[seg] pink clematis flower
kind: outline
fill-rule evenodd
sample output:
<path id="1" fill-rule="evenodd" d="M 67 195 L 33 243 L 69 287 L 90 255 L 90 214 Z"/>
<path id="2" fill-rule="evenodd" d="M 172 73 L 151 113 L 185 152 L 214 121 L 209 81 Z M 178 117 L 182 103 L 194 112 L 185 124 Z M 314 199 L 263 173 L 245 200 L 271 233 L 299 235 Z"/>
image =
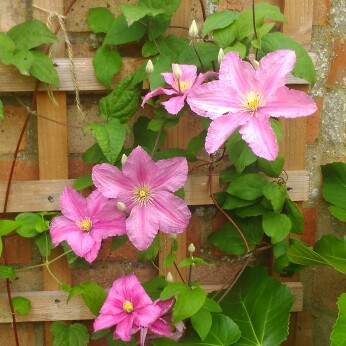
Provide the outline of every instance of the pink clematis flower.
<path id="1" fill-rule="evenodd" d="M 54 218 L 50 225 L 50 232 L 53 244 L 56 246 L 63 241 L 67 242 L 78 256 L 84 258 L 90 263 L 94 261 L 100 249 L 102 240 L 109 237 L 121 235 L 126 233 L 125 222 L 125 216 L 116 207 L 114 202 L 105 197 L 97 190 L 91 193 L 86 199 L 75 190 L 70 187 L 65 187 L 63 194 L 61 196 L 61 209 L 63 216 L 59 216 Z"/>
<path id="2" fill-rule="evenodd" d="M 147 327 L 159 318 L 161 312 L 161 308 L 153 303 L 149 296 L 147 294 L 135 275 L 133 274 L 115 280 L 101 309 L 99 315 L 94 322 L 94 330 L 96 331 L 108 328 L 117 325 L 114 334 L 114 338 L 124 341 L 130 341 L 132 335 L 138 331 L 138 326 L 143 327 Z"/>
<path id="3" fill-rule="evenodd" d="M 184 103 L 187 96 L 194 88 L 202 84 L 206 78 L 211 77 L 216 77 L 218 74 L 214 72 L 209 72 L 201 74 L 197 77 L 197 67 L 193 65 L 184 65 L 172 64 L 172 70 L 174 71 L 178 69 L 181 73 L 181 76 L 178 80 L 174 75 L 174 73 L 161 73 L 166 83 L 170 85 L 173 89 L 167 89 L 160 87 L 150 92 L 145 96 L 141 105 L 143 107 L 146 102 L 151 98 L 155 96 L 163 94 L 170 95 L 178 95 L 180 96 L 171 97 L 169 100 L 162 103 L 166 109 L 168 113 L 176 115 L 184 106 Z"/>
<path id="4" fill-rule="evenodd" d="M 228 53 L 221 62 L 219 74 L 219 80 L 206 83 L 193 89 L 187 97 L 187 101 L 193 111 L 202 116 L 208 117 L 213 120 L 208 131 L 205 147 L 208 153 L 213 153 L 222 145 L 234 130 L 240 127 L 240 133 L 255 154 L 268 160 L 274 160 L 278 153 L 278 144 L 269 121 L 269 117 L 281 117 L 292 118 L 314 114 L 317 109 L 316 105 L 310 97 L 302 92 L 288 89 L 285 85 L 288 75 L 293 69 L 296 59 L 295 52 L 290 50 L 279 50 L 268 54 L 260 61 L 258 69 L 254 70 L 251 64 L 240 59 L 237 53 Z"/>
<path id="5" fill-rule="evenodd" d="M 106 197 L 113 198 L 120 202 L 124 203 L 126 207 L 126 212 L 130 214 L 126 221 L 127 235 L 136 248 L 140 250 L 144 250 L 149 247 L 153 240 L 159 230 L 166 233 L 180 233 L 187 227 L 191 214 L 185 202 L 178 198 L 173 193 L 183 186 L 187 178 L 188 168 L 186 159 L 177 157 L 175 158 L 154 162 L 151 158 L 141 147 L 137 147 L 131 153 L 122 167 L 122 171 L 115 167 L 109 164 L 101 164 L 94 167 L 92 175 L 93 181 L 96 186 Z"/>

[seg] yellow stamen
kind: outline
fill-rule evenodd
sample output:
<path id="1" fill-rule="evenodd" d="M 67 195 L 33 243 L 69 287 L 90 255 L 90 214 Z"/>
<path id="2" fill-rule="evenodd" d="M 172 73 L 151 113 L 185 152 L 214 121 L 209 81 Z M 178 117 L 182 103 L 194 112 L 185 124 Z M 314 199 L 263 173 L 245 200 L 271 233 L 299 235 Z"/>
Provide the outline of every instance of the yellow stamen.
<path id="1" fill-rule="evenodd" d="M 91 221 L 90 217 L 86 217 L 86 218 L 76 223 L 78 227 L 82 230 L 87 232 L 91 229 L 92 225 L 92 221 Z"/>
<path id="2" fill-rule="evenodd" d="M 150 188 L 148 185 L 142 184 L 134 189 L 133 192 L 133 201 L 141 206 L 146 205 L 146 203 L 154 201 L 153 200 L 153 195 L 151 191 L 150 192 Z"/>
<path id="3" fill-rule="evenodd" d="M 262 96 L 259 93 L 251 91 L 247 93 L 243 96 L 242 105 L 242 107 L 244 111 L 249 111 L 253 112 L 257 111 L 257 109 L 263 105 L 263 100 Z"/>
<path id="4" fill-rule="evenodd" d="M 190 89 L 193 83 L 193 81 L 189 80 L 184 81 L 178 80 L 176 80 L 174 84 L 175 85 L 175 89 L 179 91 L 179 93 L 183 94 L 186 90 Z"/>
<path id="5" fill-rule="evenodd" d="M 131 313 L 134 309 L 133 304 L 129 301 L 125 300 L 123 304 L 123 310 L 128 313 Z"/>

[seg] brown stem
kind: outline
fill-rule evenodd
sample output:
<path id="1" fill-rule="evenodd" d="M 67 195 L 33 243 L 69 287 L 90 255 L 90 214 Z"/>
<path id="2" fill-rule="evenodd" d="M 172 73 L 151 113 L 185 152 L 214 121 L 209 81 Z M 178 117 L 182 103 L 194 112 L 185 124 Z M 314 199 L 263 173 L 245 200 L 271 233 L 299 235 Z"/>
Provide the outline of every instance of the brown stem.
<path id="1" fill-rule="evenodd" d="M 254 35 L 257 40 L 258 37 L 256 28 L 256 24 L 255 9 L 255 0 L 253 0 L 252 3 L 252 15 L 253 23 Z M 258 58 L 258 49 L 255 49 L 255 60 L 259 59 Z"/>
<path id="2" fill-rule="evenodd" d="M 154 156 L 158 146 L 159 140 L 161 136 L 162 131 L 164 127 L 166 120 L 165 118 L 162 123 L 158 133 L 156 139 L 151 155 L 152 160 Z"/>
<path id="3" fill-rule="evenodd" d="M 185 281 L 177 265 L 175 261 L 173 263 L 176 270 L 177 271 L 180 278 L 183 283 L 185 284 Z"/>
<path id="4" fill-rule="evenodd" d="M 206 12 L 204 1 L 205 0 L 200 0 L 199 2 L 201 7 L 203 19 L 203 21 L 205 21 L 207 17 Z"/>
<path id="5" fill-rule="evenodd" d="M 247 241 L 245 237 L 240 229 L 234 221 L 218 204 L 213 194 L 212 187 L 212 178 L 213 164 L 211 164 L 209 170 L 209 183 L 210 195 L 212 199 L 214 204 L 217 208 L 227 219 L 234 227 L 237 231 L 241 237 L 245 245 L 248 254 L 249 252 L 250 254 L 250 249 Z"/>

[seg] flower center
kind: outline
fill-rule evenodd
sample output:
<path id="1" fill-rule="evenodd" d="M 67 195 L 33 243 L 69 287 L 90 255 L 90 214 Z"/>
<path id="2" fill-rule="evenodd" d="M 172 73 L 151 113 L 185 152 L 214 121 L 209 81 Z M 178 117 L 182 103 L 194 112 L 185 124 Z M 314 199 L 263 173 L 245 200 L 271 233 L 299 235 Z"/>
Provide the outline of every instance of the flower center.
<path id="1" fill-rule="evenodd" d="M 154 201 L 153 200 L 153 195 L 150 190 L 150 188 L 148 185 L 142 184 L 140 186 L 136 187 L 133 191 L 133 201 L 141 206 L 146 205 L 146 203 Z"/>
<path id="2" fill-rule="evenodd" d="M 87 217 L 82 220 L 76 223 L 78 227 L 82 230 L 87 232 L 91 229 L 92 225 L 92 222 L 90 218 L 91 217 Z"/>
<path id="3" fill-rule="evenodd" d="M 123 310 L 128 313 L 131 313 L 134 309 L 133 305 L 130 301 L 126 300 L 125 300 L 123 304 Z"/>
<path id="4" fill-rule="evenodd" d="M 181 93 L 181 94 L 185 93 L 185 91 L 190 89 L 192 87 L 193 81 L 189 80 L 183 81 L 179 80 L 175 80 L 174 86 L 175 84 L 175 89 Z"/>
<path id="5" fill-rule="evenodd" d="M 259 93 L 251 91 L 247 93 L 243 96 L 242 105 L 242 107 L 244 111 L 249 111 L 253 112 L 257 111 L 257 109 L 263 105 L 263 100 L 262 96 Z"/>

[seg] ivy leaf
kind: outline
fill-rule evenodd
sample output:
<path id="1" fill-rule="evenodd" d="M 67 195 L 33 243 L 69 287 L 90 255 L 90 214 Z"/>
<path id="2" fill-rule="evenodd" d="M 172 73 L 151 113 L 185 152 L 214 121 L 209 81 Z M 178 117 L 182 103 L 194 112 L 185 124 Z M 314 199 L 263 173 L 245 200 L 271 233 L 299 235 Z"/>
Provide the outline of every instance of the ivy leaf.
<path id="1" fill-rule="evenodd" d="M 12 28 L 8 33 L 8 36 L 12 39 L 15 44 L 17 50 L 28 50 L 39 46 L 43 44 L 50 44 L 56 41 L 57 37 L 42 21 L 34 19 L 17 25 Z"/>
<path id="2" fill-rule="evenodd" d="M 337 304 L 339 313 L 331 335 L 331 346 L 345 346 L 346 344 L 346 332 L 345 328 L 346 322 L 346 293 L 343 293 L 338 299 Z"/>
<path id="3" fill-rule="evenodd" d="M 265 269 L 261 267 L 256 268 L 246 268 L 244 272 L 231 291 L 220 304 L 223 310 L 223 314 L 229 316 L 240 327 L 241 335 L 238 344 L 243 346 L 264 345 L 278 346 L 287 338 L 290 312 L 291 307 L 293 303 L 293 298 L 291 293 L 287 286 L 267 274 Z"/>
<path id="4" fill-rule="evenodd" d="M 30 51 L 33 57 L 32 64 L 30 70 L 30 74 L 39 80 L 45 83 L 53 85 L 56 87 L 59 87 L 60 83 L 58 75 L 54 67 L 52 60 L 46 55 L 38 51 Z"/>
<path id="5" fill-rule="evenodd" d="M 4 266 L 0 265 L 0 278 L 14 278 L 16 277 L 15 268 L 11 266 Z"/>
<path id="6" fill-rule="evenodd" d="M 107 295 L 103 288 L 93 281 L 84 281 L 78 285 L 73 287 L 69 290 L 69 294 L 67 302 L 72 298 L 78 294 L 81 294 L 83 300 L 85 304 L 94 315 L 97 316 L 105 300 Z"/>
<path id="7" fill-rule="evenodd" d="M 218 13 L 214 13 L 210 15 L 207 17 L 205 22 L 204 23 L 202 35 L 204 36 L 206 35 L 213 30 L 225 28 L 231 24 L 239 17 L 240 13 L 236 11 L 225 10 Z"/>
<path id="8" fill-rule="evenodd" d="M 0 236 L 3 236 L 13 231 L 22 225 L 22 223 L 18 221 L 8 220 L 0 220 Z"/>
<path id="9" fill-rule="evenodd" d="M 285 205 L 285 210 L 287 215 L 291 221 L 292 225 L 291 233 L 292 232 L 297 234 L 301 234 L 303 233 L 304 223 L 304 218 L 301 212 L 298 208 L 296 204 L 287 196 L 286 198 Z"/>
<path id="10" fill-rule="evenodd" d="M 137 110 L 141 95 L 141 84 L 132 84 L 133 76 L 129 76 L 121 81 L 109 95 L 101 99 L 100 104 L 100 113 L 102 117 L 109 119 L 114 118 L 118 118 L 121 123 L 126 123 L 133 115 Z"/>
<path id="11" fill-rule="evenodd" d="M 95 74 L 98 80 L 108 89 L 109 89 L 112 83 L 113 76 L 120 70 L 122 62 L 121 57 L 118 51 L 110 48 L 107 46 L 102 46 L 97 50 L 95 55 L 93 59 L 93 65 L 95 70 Z"/>
<path id="12" fill-rule="evenodd" d="M 99 145 L 103 153 L 107 159 L 113 165 L 117 159 L 122 148 L 125 140 L 125 135 L 128 130 L 127 125 L 121 124 L 118 119 L 112 119 L 107 123 L 96 123 L 88 125 L 84 128 L 84 132 L 92 131 L 93 136 Z"/>
<path id="13" fill-rule="evenodd" d="M 23 297 L 17 296 L 12 298 L 12 302 L 14 310 L 15 311 L 19 312 L 22 315 L 27 315 L 29 312 L 31 308 L 31 301 L 28 299 Z"/>
<path id="14" fill-rule="evenodd" d="M 292 69 L 292 74 L 297 77 L 301 78 L 309 82 L 313 86 L 316 81 L 316 74 L 313 62 L 304 47 L 291 38 L 279 32 L 275 32 L 273 33 L 269 33 L 262 37 L 261 51 L 259 52 L 259 56 L 262 57 L 267 53 L 282 49 L 290 49 L 295 51 L 297 59 L 293 71 Z"/>
<path id="15" fill-rule="evenodd" d="M 89 334 L 87 328 L 83 324 L 77 323 L 70 325 L 63 322 L 52 322 L 50 329 L 53 339 L 53 346 L 86 346 L 89 341 Z"/>
<path id="16" fill-rule="evenodd" d="M 110 29 L 115 19 L 113 14 L 112 13 L 108 8 L 104 7 L 99 7 L 97 8 L 90 8 L 88 12 L 87 20 L 89 27 L 93 33 L 107 33 Z"/>
<path id="17" fill-rule="evenodd" d="M 271 242 L 274 244 L 283 240 L 289 233 L 292 227 L 290 219 L 284 214 L 280 214 L 269 212 L 263 215 L 262 223 L 263 229 L 265 234 L 271 237 Z"/>
<path id="18" fill-rule="evenodd" d="M 21 213 L 16 216 L 16 221 L 20 222 L 21 224 L 22 225 L 17 228 L 17 233 L 21 236 L 26 238 L 30 238 L 38 235 L 38 233 L 36 229 L 36 223 L 42 221 L 42 217 L 39 215 L 35 213 Z"/>
<path id="19" fill-rule="evenodd" d="M 129 26 L 124 15 L 122 14 L 115 19 L 104 40 L 104 45 L 119 45 L 128 43 L 136 41 L 140 39 L 144 36 L 147 31 L 147 27 L 143 24 L 139 22 L 135 22 Z"/>

